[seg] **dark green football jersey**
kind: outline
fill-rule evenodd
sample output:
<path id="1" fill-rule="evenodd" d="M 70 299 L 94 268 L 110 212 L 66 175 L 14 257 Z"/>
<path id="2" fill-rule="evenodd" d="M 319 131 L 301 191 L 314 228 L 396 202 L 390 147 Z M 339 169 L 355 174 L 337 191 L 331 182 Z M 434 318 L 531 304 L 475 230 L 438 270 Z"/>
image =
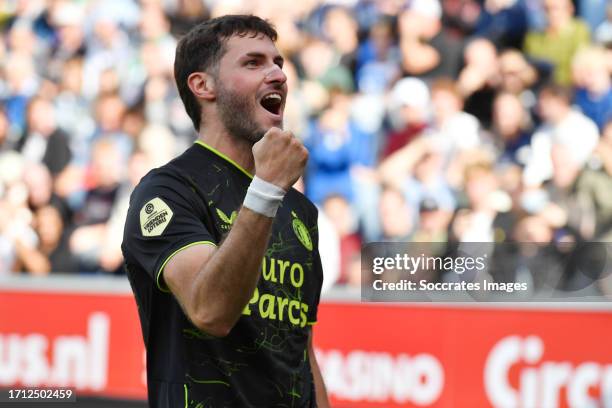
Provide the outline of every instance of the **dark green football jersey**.
<path id="1" fill-rule="evenodd" d="M 130 282 L 136 297 L 147 355 L 148 394 L 150 407 L 196 407 L 200 408 L 245 407 L 316 407 L 307 346 L 311 325 L 315 322 L 323 276 L 318 249 L 317 208 L 298 191 L 291 189 L 286 195 L 274 220 L 269 244 L 262 262 L 261 276 L 255 291 L 237 323 L 226 338 L 215 338 L 197 329 L 190 321 L 164 283 L 163 270 L 170 258 L 182 250 L 193 245 L 219 245 L 230 229 L 244 200 L 252 176 L 230 159 L 214 149 L 198 141 L 181 155 L 164 166 L 149 172 L 141 181 L 131 196 L 122 247 Z"/>

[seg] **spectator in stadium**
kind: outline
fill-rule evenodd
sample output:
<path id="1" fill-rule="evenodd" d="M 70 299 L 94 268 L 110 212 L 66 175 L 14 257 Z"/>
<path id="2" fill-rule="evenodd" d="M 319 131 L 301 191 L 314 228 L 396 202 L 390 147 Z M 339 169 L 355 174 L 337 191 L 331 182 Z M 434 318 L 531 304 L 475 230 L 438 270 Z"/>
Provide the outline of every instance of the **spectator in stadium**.
<path id="1" fill-rule="evenodd" d="M 12 53 L 8 53 L 4 60 L 4 75 L 6 91 L 3 100 L 7 115 L 14 136 L 21 137 L 26 127 L 26 122 L 28 102 L 34 95 L 40 85 L 40 79 L 36 71 L 31 55 Z"/>
<path id="2" fill-rule="evenodd" d="M 299 53 L 296 62 L 299 66 L 299 71 L 303 72 L 303 77 L 308 80 L 317 81 L 329 91 L 344 93 L 348 94 L 353 92 L 355 87 L 354 80 L 350 70 L 340 64 L 332 46 L 323 40 L 312 37 L 310 36 Z"/>
<path id="3" fill-rule="evenodd" d="M 490 163 L 483 162 L 469 165 L 465 170 L 464 185 L 467 202 L 467 207 L 458 210 L 452 223 L 452 230 L 453 240 L 460 242 L 503 242 L 510 236 L 515 219 L 511 211 L 511 202 L 509 197 L 499 189 L 499 181 Z"/>
<path id="4" fill-rule="evenodd" d="M 162 7 L 162 3 L 153 1 L 155 2 L 143 2 L 143 6 L 140 12 L 140 16 L 139 33 L 141 42 L 146 43 L 151 42 L 156 44 L 160 49 L 160 55 L 161 59 L 156 62 L 163 68 L 171 67 L 173 54 L 176 47 L 177 42 L 174 37 L 170 34 L 170 22 Z"/>
<path id="5" fill-rule="evenodd" d="M 445 159 L 449 160 L 455 155 L 459 155 L 479 146 L 480 142 L 480 124 L 477 119 L 472 115 L 463 111 L 464 104 L 464 100 L 459 89 L 458 84 L 449 78 L 440 78 L 432 83 L 431 88 L 431 93 L 433 112 L 433 134 L 440 145 L 445 151 L 446 155 Z"/>
<path id="6" fill-rule="evenodd" d="M 149 76 L 144 86 L 145 117 L 147 122 L 169 127 L 171 124 L 171 118 L 172 110 L 170 106 L 174 98 L 174 90 L 165 75 Z"/>
<path id="7" fill-rule="evenodd" d="M 381 235 L 377 241 L 392 242 L 405 242 L 411 239 L 414 228 L 414 222 L 415 218 L 413 210 L 407 201 L 403 191 L 389 187 L 383 186 L 379 202 L 379 209 L 381 229 Z"/>
<path id="8" fill-rule="evenodd" d="M 385 92 L 396 79 L 401 76 L 401 70 L 399 66 L 400 58 L 400 54 L 394 38 L 391 23 L 387 18 L 380 18 L 370 29 L 369 38 L 362 44 L 357 53 L 357 65 L 355 75 L 358 90 L 364 94 L 373 95 L 379 95 Z"/>
<path id="9" fill-rule="evenodd" d="M 464 100 L 464 108 L 465 112 L 474 115 L 480 122 L 483 127 L 489 129 L 492 121 L 492 110 L 493 100 L 500 81 L 500 70 L 497 52 L 493 43 L 487 39 L 481 38 L 476 38 L 468 43 L 464 50 L 464 57 L 465 65 L 459 74 L 457 84 Z"/>
<path id="10" fill-rule="evenodd" d="M 12 53 L 20 55 L 26 55 L 32 58 L 35 65 L 39 65 L 44 61 L 45 51 L 44 42 L 39 40 L 33 30 L 33 25 L 28 20 L 20 20 L 11 26 L 11 30 L 7 33 L 6 40 L 9 49 Z"/>
<path id="11" fill-rule="evenodd" d="M 47 205 L 53 205 L 60 213 L 64 222 L 68 221 L 72 215 L 66 202 L 53 191 L 53 178 L 49 170 L 44 164 L 38 163 L 27 163 L 25 172 L 23 172 L 22 179 L 28 191 L 28 208 L 33 212 Z"/>
<path id="12" fill-rule="evenodd" d="M 340 284 L 346 284 L 351 282 L 351 270 L 355 257 L 359 257 L 362 243 L 357 230 L 358 224 L 355 212 L 343 195 L 330 195 L 323 201 L 322 210 L 331 222 L 338 237 L 339 243 L 340 271 L 339 277 L 337 281 Z"/>
<path id="13" fill-rule="evenodd" d="M 136 141 L 130 139 L 128 135 L 123 132 L 123 121 L 125 113 L 127 109 L 126 103 L 121 99 L 120 95 L 114 92 L 102 93 L 96 100 L 95 115 L 97 127 L 91 137 L 93 143 L 102 138 L 108 138 L 112 139 L 120 150 L 124 164 L 129 156 Z M 85 157 L 80 160 L 87 159 L 88 158 Z"/>
<path id="14" fill-rule="evenodd" d="M 68 247 L 68 234 L 65 228 L 62 215 L 58 209 L 52 205 L 47 205 L 38 208 L 34 214 L 34 225 L 38 238 L 38 247 L 30 247 L 18 240 L 16 242 L 17 256 L 22 264 L 21 268 L 26 272 L 39 276 L 51 273 L 72 273 L 76 271 L 76 266 Z"/>
<path id="15" fill-rule="evenodd" d="M 572 0 L 544 0 L 544 6 L 546 11 L 547 21 L 546 28 L 542 31 L 530 30 L 527 34 L 523 48 L 526 54 L 534 60 L 541 71 L 552 71 L 554 80 L 561 85 L 569 85 L 571 81 L 571 65 L 573 57 L 580 47 L 588 45 L 590 41 L 590 34 L 588 26 L 581 20 L 573 16 L 574 8 Z"/>
<path id="16" fill-rule="evenodd" d="M 131 140 L 138 140 L 140 135 L 147 125 L 147 122 L 143 110 L 143 105 L 144 104 L 140 103 L 135 105 L 128 108 L 125 112 L 123 118 L 121 127 L 123 133 L 127 135 Z"/>
<path id="17" fill-rule="evenodd" d="M 38 238 L 32 224 L 32 214 L 28 207 L 28 190 L 22 178 L 27 170 L 27 162 L 17 152 L 7 152 L 0 155 L 0 213 L 0 269 L 0 273 L 8 274 L 14 272 L 18 273 L 29 270 L 29 261 L 34 260 L 38 243 Z M 35 272 L 44 273 L 37 268 Z"/>
<path id="18" fill-rule="evenodd" d="M 91 141 L 90 139 L 94 131 L 96 125 L 91 113 L 90 104 L 83 96 L 82 91 L 83 59 L 79 57 L 75 57 L 66 61 L 62 64 L 61 77 L 60 75 L 58 93 L 53 100 L 58 126 L 68 134 L 70 147 L 75 161 L 84 156 L 88 156 Z M 87 159 L 83 158 L 83 162 Z"/>
<path id="19" fill-rule="evenodd" d="M 520 280 L 528 282 L 531 289 L 536 291 L 541 290 L 562 289 L 565 270 L 564 250 L 568 247 L 555 242 L 554 229 L 548 220 L 544 217 L 536 215 L 526 215 L 517 222 L 513 232 L 513 238 L 516 243 L 516 251 L 513 257 L 504 259 L 514 270 L 509 273 L 515 274 L 515 280 Z M 509 268 L 504 268 L 507 272 Z"/>
<path id="20" fill-rule="evenodd" d="M 571 146 L 559 144 L 552 147 L 551 154 L 553 169 L 553 176 L 550 182 L 546 186 L 551 202 L 545 210 L 550 213 L 553 206 L 559 214 L 555 219 L 556 223 L 554 226 L 559 229 L 563 228 L 580 239 L 602 242 L 609 242 L 612 238 L 612 178 L 606 171 L 594 171 L 585 167 L 580 153 L 573 150 Z"/>
<path id="21" fill-rule="evenodd" d="M 357 53 L 357 64 L 355 76 L 358 78 L 361 77 L 361 70 L 369 64 L 377 64 L 390 65 L 394 67 L 399 66 L 400 54 L 394 36 L 392 19 L 388 17 L 381 16 L 369 27 L 368 36 L 359 46 Z"/>
<path id="22" fill-rule="evenodd" d="M 90 174 L 84 185 L 88 186 L 82 207 L 77 210 L 74 217 L 74 229 L 70 237 L 70 249 L 77 260 L 79 271 L 91 273 L 101 271 L 100 260 L 107 230 L 107 224 L 111 216 L 113 207 L 115 203 L 123 175 L 124 160 L 117 144 L 112 138 L 102 138 L 96 142 L 93 148 Z"/>
<path id="23" fill-rule="evenodd" d="M 442 22 L 452 36 L 463 39 L 467 38 L 472 35 L 483 13 L 483 2 L 472 0 L 441 0 L 443 12 Z"/>
<path id="24" fill-rule="evenodd" d="M 56 176 L 64 170 L 70 161 L 72 157 L 67 134 L 57 126 L 57 121 L 53 105 L 50 101 L 40 97 L 35 97 L 29 101 L 27 112 L 27 127 L 24 136 L 21 138 L 18 149 L 26 160 L 36 163 L 43 163 L 49 170 L 53 176 Z"/>
<path id="25" fill-rule="evenodd" d="M 93 29 L 87 39 L 87 46 L 85 55 L 83 71 L 83 90 L 84 96 L 91 100 L 95 99 L 101 90 L 101 81 L 104 71 L 111 69 L 116 70 L 119 76 L 125 77 L 128 69 L 127 65 L 131 60 L 133 50 L 131 49 L 127 32 L 123 31 L 120 26 L 116 16 L 111 15 L 113 14 L 111 7 L 105 11 L 98 6 L 98 10 L 99 14 L 92 14 L 88 22 L 92 24 Z"/>
<path id="26" fill-rule="evenodd" d="M 539 101 L 539 113 L 543 120 L 543 124 L 535 131 L 530 144 L 530 154 L 524 173 L 524 183 L 529 186 L 537 186 L 552 177 L 551 149 L 554 144 L 563 144 L 574 152 L 576 160 L 584 164 L 591 157 L 599 139 L 599 133 L 596 124 L 571 106 L 571 91 L 566 87 L 550 84 L 540 90 Z"/>
<path id="27" fill-rule="evenodd" d="M 379 169 L 382 182 L 403 192 L 410 206 L 410 213 L 415 217 L 414 224 L 418 222 L 417 216 L 420 203 L 426 198 L 436 201 L 437 205 L 444 210 L 452 212 L 455 208 L 456 202 L 453 192 L 445 176 L 445 165 L 443 148 L 435 138 L 422 136 L 398 151 L 382 162 Z"/>
<path id="28" fill-rule="evenodd" d="M 357 65 L 358 31 L 358 25 L 351 13 L 346 7 L 334 6 L 325 12 L 323 27 L 323 33 L 331 42 L 335 51 L 340 58 L 340 64 L 350 71 L 353 77 L 356 77 Z"/>
<path id="29" fill-rule="evenodd" d="M 62 71 L 67 61 L 75 59 L 81 59 L 86 50 L 84 21 L 85 15 L 84 6 L 74 2 L 56 2 L 51 4 L 51 8 L 49 11 L 50 21 L 56 34 L 56 40 L 52 42 L 50 48 L 48 56 L 49 65 L 47 69 L 50 76 L 56 79 L 66 74 Z M 80 82 L 80 78 L 77 77 L 72 79 Z"/>
<path id="30" fill-rule="evenodd" d="M 499 161 L 503 163 L 506 162 L 523 166 L 525 165 L 533 131 L 529 114 L 521 103 L 519 97 L 511 93 L 503 92 L 498 94 L 495 98 L 493 106 L 493 129 L 496 141 L 501 145 Z"/>
<path id="31" fill-rule="evenodd" d="M 523 43 L 524 37 L 528 28 L 527 12 L 524 4 L 524 0 L 485 0 L 483 7 L 475 26 L 474 35 L 487 38 L 494 43 L 497 49 L 504 49 L 509 48 L 520 49 Z"/>
<path id="32" fill-rule="evenodd" d="M 612 73 L 612 68 L 607 65 L 605 48 L 597 47 L 588 47 L 579 51 L 574 58 L 572 66 L 575 89 L 574 102 L 586 116 L 596 123 L 600 131 L 607 122 L 612 119 L 612 81 L 610 77 Z"/>
<path id="33" fill-rule="evenodd" d="M 209 12 L 207 4 L 197 0 L 182 0 L 172 5 L 174 13 L 170 13 L 171 31 L 174 35 L 181 35 L 187 32 L 192 27 L 198 23 L 207 20 L 209 17 Z"/>
<path id="34" fill-rule="evenodd" d="M 350 203 L 354 198 L 352 168 L 359 165 L 372 166 L 374 158 L 373 156 L 375 139 L 372 135 L 365 132 L 350 118 L 350 108 L 351 100 L 350 96 L 342 93 L 336 93 L 332 95 L 330 105 L 312 125 L 304 141 L 305 146 L 309 149 L 310 155 L 308 166 L 308 172 L 309 176 L 306 180 L 306 194 L 314 203 L 320 203 L 329 195 L 333 193 L 342 194 Z"/>
<path id="35" fill-rule="evenodd" d="M 177 146 L 177 139 L 167 127 L 153 123 L 149 123 L 141 132 L 138 137 L 137 142 L 138 150 L 145 154 L 150 167 L 158 167 L 164 164 L 173 158 L 179 150 Z"/>
<path id="36" fill-rule="evenodd" d="M 389 156 L 409 143 L 423 132 L 428 126 L 430 119 L 430 96 L 428 87 L 422 80 L 415 78 L 408 77 L 401 79 L 395 84 L 391 93 L 390 114 L 392 123 L 396 123 L 396 130 L 392 131 L 387 135 L 382 156 L 383 159 Z"/>
<path id="37" fill-rule="evenodd" d="M 501 52 L 499 58 L 501 82 L 499 91 L 507 92 L 516 95 L 520 98 L 522 104 L 530 111 L 535 108 L 537 101 L 537 97 L 532 89 L 538 79 L 537 72 L 527 61 L 522 53 L 516 50 L 511 49 Z"/>
<path id="38" fill-rule="evenodd" d="M 446 210 L 440 207 L 435 199 L 424 197 L 420 203 L 419 208 L 418 225 L 412 237 L 412 241 L 416 242 L 433 243 L 444 243 L 448 242 L 448 231 L 453 212 L 447 209 Z M 439 245 L 438 249 L 443 249 Z"/>
<path id="39" fill-rule="evenodd" d="M 401 53 L 401 61 L 405 76 L 413 76 L 425 79 L 434 79 L 442 77 L 455 77 L 459 71 L 461 63 L 461 45 L 459 41 L 451 37 L 442 24 L 441 19 L 442 11 L 439 0 L 413 0 L 409 5 L 398 17 L 399 44 Z"/>

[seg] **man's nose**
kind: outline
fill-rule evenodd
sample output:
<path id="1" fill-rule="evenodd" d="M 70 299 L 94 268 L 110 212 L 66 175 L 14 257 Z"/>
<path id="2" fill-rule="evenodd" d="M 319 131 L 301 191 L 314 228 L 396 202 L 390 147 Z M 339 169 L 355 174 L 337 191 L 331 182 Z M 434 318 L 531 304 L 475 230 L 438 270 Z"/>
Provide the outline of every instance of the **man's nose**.
<path id="1" fill-rule="evenodd" d="M 280 83 L 282 84 L 286 82 L 287 78 L 285 74 L 282 70 L 282 68 L 275 64 L 273 64 L 267 71 L 265 75 L 265 81 L 269 83 Z"/>

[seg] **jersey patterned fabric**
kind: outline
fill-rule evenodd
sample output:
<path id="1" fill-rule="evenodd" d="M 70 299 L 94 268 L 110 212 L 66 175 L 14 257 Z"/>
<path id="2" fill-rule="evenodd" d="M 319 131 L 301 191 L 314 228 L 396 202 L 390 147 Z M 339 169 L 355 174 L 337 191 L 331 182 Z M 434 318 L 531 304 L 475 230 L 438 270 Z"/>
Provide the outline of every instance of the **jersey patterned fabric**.
<path id="1" fill-rule="evenodd" d="M 181 155 L 164 166 L 149 172 L 136 188 L 131 197 L 122 246 L 129 278 L 137 302 L 147 355 L 148 394 L 150 407 L 191 407 L 195 408 L 252 407 L 316 407 L 314 388 L 307 350 L 308 337 L 316 316 L 322 282 L 322 270 L 318 251 L 317 208 L 300 193 L 292 188 L 286 195 L 273 223 L 271 238 L 262 263 L 261 277 L 253 294 L 237 323 L 225 338 L 216 338 L 197 329 L 186 316 L 175 298 L 166 287 L 163 277 L 164 266 L 178 252 L 194 245 L 218 245 L 229 231 L 238 214 L 252 176 L 223 154 L 198 141 Z"/>

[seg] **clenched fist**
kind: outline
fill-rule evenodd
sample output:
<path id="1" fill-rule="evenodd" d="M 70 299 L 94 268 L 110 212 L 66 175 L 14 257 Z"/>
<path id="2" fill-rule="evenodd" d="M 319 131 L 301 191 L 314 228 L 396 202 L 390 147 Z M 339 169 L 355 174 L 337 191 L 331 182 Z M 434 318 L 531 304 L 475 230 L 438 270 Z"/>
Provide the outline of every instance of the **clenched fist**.
<path id="1" fill-rule="evenodd" d="M 272 127 L 265 134 L 261 140 L 254 144 L 252 149 L 254 157 L 255 167 L 255 174 L 260 178 L 285 190 L 289 190 L 302 174 L 308 158 L 308 152 L 301 142 L 288 131 L 284 131 L 278 128 Z"/>

